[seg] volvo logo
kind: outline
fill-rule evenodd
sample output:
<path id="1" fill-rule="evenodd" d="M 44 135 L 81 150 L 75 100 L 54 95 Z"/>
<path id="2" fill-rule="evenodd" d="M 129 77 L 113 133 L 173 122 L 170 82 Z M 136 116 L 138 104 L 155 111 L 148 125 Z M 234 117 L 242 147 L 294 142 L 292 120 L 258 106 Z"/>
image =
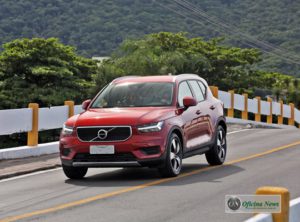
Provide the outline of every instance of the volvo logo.
<path id="1" fill-rule="evenodd" d="M 98 131 L 98 138 L 102 139 L 102 140 L 107 138 L 108 131 L 103 129 L 102 129 Z"/>
<path id="2" fill-rule="evenodd" d="M 241 201 L 238 197 L 232 196 L 234 197 L 230 197 L 227 202 L 228 207 L 232 210 L 234 211 L 238 210 L 241 206 Z"/>
<path id="3" fill-rule="evenodd" d="M 100 129 L 97 134 L 97 135 L 96 139 L 97 137 L 102 140 L 103 140 L 107 138 L 109 132 L 115 129 L 115 127 L 112 128 L 107 130 L 103 129 Z M 94 137 L 93 141 L 95 139 Z"/>

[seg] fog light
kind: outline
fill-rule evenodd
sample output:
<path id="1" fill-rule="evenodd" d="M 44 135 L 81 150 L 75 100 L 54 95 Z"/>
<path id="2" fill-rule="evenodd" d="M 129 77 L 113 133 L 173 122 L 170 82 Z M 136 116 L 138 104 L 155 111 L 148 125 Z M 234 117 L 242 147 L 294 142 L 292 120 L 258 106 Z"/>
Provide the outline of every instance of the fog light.
<path id="1" fill-rule="evenodd" d="M 70 154 L 71 150 L 70 148 L 64 148 L 61 150 L 61 154 L 64 156 L 68 156 Z"/>
<path id="2" fill-rule="evenodd" d="M 143 153 L 147 155 L 151 155 L 158 154 L 160 151 L 160 147 L 158 146 L 155 146 L 151 147 L 145 147 L 140 149 Z"/>

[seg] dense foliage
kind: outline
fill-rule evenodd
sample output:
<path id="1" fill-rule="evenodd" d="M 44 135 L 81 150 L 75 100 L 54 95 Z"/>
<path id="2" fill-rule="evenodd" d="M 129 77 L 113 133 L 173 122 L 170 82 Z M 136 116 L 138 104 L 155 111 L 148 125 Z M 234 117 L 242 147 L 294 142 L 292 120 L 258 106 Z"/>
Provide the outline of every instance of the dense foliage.
<path id="1" fill-rule="evenodd" d="M 125 38 L 140 37 L 145 34 L 163 31 L 170 31 L 174 32 L 185 31 L 189 32 L 191 37 L 202 36 L 206 38 L 226 36 L 227 44 L 244 47 L 250 46 L 241 41 L 242 37 L 234 31 L 230 32 L 225 32 L 218 27 L 205 21 L 201 18 L 194 16 L 190 13 L 185 13 L 182 8 L 177 7 L 173 0 L 87 0 L 83 1 L 77 0 L 48 0 L 30 1 L 18 0 L 12 1 L 0 0 L 0 44 L 22 37 L 58 37 L 63 43 L 76 46 L 82 56 L 105 56 L 110 54 Z M 286 49 L 291 54 L 300 54 L 300 10 L 300 1 L 292 0 L 245 0 L 241 1 L 235 0 L 188 0 L 195 4 L 212 16 L 217 16 L 222 21 L 229 23 L 241 31 Z M 300 66 L 292 62 L 283 62 L 282 58 L 287 56 L 274 48 L 273 52 L 278 56 L 266 54 L 263 61 L 256 66 L 268 71 L 282 72 L 293 75 L 300 75 Z M 185 18 L 167 9 L 172 7 L 177 13 L 184 14 L 189 18 Z"/>
<path id="2" fill-rule="evenodd" d="M 53 38 L 47 39 L 33 38 L 35 39 L 17 39 L 4 45 L 4 50 L 0 55 L 0 101 L 1 99 L 0 109 L 16 108 L 27 107 L 28 103 L 33 102 L 37 102 L 40 106 L 61 105 L 67 99 L 72 99 L 79 103 L 87 96 L 92 83 L 92 75 L 95 71 L 96 65 L 94 61 L 76 55 L 73 47 L 62 45 L 58 40 Z"/>
<path id="3" fill-rule="evenodd" d="M 96 91 L 114 78 L 125 75 L 150 75 L 191 73 L 195 73 L 206 79 L 210 85 L 215 85 L 224 90 L 234 89 L 238 93 L 248 92 L 250 96 L 272 96 L 276 99 L 284 99 L 285 102 L 294 101 L 298 105 L 300 98 L 295 98 L 298 88 L 297 79 L 283 74 L 256 70 L 252 67 L 261 61 L 261 56 L 259 51 L 255 49 L 243 49 L 235 47 L 230 47 L 222 45 L 221 39 L 213 39 L 206 41 L 200 38 L 189 38 L 183 33 L 176 34 L 165 32 L 155 34 L 149 34 L 142 38 L 135 40 L 127 40 L 113 53 L 111 58 L 101 63 L 96 76 Z"/>
<path id="4" fill-rule="evenodd" d="M 141 39 L 135 40 L 128 40 L 124 42 L 112 56 L 110 60 L 105 61 L 100 68 L 99 79 L 97 82 L 99 87 L 104 82 L 103 79 L 106 75 L 110 78 L 112 73 L 117 76 L 128 75 L 155 75 L 171 73 L 171 74 L 190 73 L 196 73 L 208 80 L 209 84 L 216 85 L 223 89 L 236 88 L 249 88 L 249 82 L 239 79 L 241 75 L 246 76 L 249 71 L 249 65 L 259 61 L 259 52 L 254 49 L 243 49 L 232 47 L 227 47 L 219 45 L 220 39 L 213 39 L 209 41 L 204 41 L 200 38 L 187 38 L 184 33 L 173 34 L 165 32 L 148 35 Z"/>

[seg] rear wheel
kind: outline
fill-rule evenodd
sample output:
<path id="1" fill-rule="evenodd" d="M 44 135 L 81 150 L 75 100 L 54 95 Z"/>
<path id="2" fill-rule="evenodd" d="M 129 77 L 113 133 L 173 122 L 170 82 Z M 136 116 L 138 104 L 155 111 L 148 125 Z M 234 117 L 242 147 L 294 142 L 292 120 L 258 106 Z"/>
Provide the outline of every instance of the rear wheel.
<path id="1" fill-rule="evenodd" d="M 165 177 L 174 177 L 178 175 L 179 175 L 180 172 L 182 167 L 182 146 L 181 142 L 179 138 L 176 134 L 172 133 L 169 139 L 167 150 L 167 154 L 164 166 L 161 168 L 159 168 L 160 173 Z"/>
<path id="2" fill-rule="evenodd" d="M 75 167 L 62 165 L 62 166 L 64 173 L 68 178 L 73 179 L 82 179 L 86 174 L 88 170 L 88 168 L 84 167 Z"/>
<path id="3" fill-rule="evenodd" d="M 222 126 L 218 126 L 217 131 L 215 142 L 214 144 L 209 151 L 205 154 L 207 160 L 210 165 L 220 165 L 224 163 L 226 157 L 227 149 L 226 133 Z"/>

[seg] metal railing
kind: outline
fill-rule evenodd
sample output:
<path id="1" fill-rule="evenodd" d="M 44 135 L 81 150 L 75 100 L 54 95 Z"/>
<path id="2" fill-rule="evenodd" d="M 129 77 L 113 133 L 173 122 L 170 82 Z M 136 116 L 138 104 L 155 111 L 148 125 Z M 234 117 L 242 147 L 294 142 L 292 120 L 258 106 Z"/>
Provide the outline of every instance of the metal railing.
<path id="1" fill-rule="evenodd" d="M 83 111 L 80 104 L 75 106 L 73 101 L 65 101 L 64 106 L 55 106 L 47 108 L 39 108 L 39 105 L 35 103 L 30 103 L 28 108 L 16 109 L 0 110 L 0 135 L 9 135 L 15 133 L 26 132 L 28 133 L 27 146 L 38 146 L 38 132 L 43 130 L 56 129 L 61 128 L 64 122 L 70 117 Z M 282 124 L 284 123 L 283 119 L 287 117 L 289 125 L 295 125 L 295 123 L 300 124 L 300 111 L 293 106 L 295 105 L 291 103 L 287 105 L 282 102 L 273 102 L 270 98 L 266 101 L 262 101 L 260 97 L 249 99 L 247 94 L 240 95 L 236 94 L 232 91 L 227 92 L 218 90 L 218 87 L 210 86 L 214 96 L 220 99 L 224 104 L 224 108 L 227 108 L 227 117 L 234 117 L 234 111 L 237 110 L 241 111 L 241 118 L 247 120 L 248 120 L 248 114 L 252 112 L 255 116 L 255 121 L 260 122 L 262 115 L 267 116 L 267 123 L 272 124 L 273 122 L 273 115 L 276 115 L 278 120 L 276 124 Z"/>

